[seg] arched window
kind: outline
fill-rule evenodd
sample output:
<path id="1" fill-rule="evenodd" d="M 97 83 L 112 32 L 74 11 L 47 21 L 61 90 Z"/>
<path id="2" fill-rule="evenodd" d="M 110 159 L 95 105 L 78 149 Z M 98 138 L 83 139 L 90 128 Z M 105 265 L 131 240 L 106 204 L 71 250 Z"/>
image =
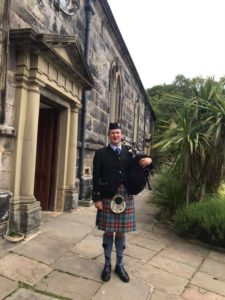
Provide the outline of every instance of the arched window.
<path id="1" fill-rule="evenodd" d="M 122 117 L 122 92 L 121 77 L 120 72 L 118 67 L 118 63 L 119 62 L 115 61 L 112 65 L 109 80 L 110 101 L 109 106 L 109 122 L 115 122 L 120 121 L 121 123 Z"/>

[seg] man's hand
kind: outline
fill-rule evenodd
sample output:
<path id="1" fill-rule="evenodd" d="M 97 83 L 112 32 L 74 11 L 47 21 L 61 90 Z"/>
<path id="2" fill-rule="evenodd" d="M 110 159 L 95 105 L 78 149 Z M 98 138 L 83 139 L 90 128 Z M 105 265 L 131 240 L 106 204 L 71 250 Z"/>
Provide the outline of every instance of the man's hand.
<path id="1" fill-rule="evenodd" d="M 152 163 L 152 159 L 149 157 L 145 157 L 147 158 L 143 158 L 139 161 L 139 165 L 142 167 L 145 167 L 151 164 Z"/>
<path id="2" fill-rule="evenodd" d="M 103 206 L 102 201 L 97 201 L 95 202 L 94 203 L 94 204 L 96 208 L 96 209 L 101 210 L 103 209 Z"/>

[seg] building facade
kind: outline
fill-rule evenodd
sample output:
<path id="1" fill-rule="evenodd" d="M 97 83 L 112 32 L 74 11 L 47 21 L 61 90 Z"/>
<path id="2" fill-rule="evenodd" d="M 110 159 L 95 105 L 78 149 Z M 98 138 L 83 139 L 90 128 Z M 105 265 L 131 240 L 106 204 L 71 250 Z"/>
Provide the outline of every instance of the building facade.
<path id="1" fill-rule="evenodd" d="M 38 230 L 41 219 L 41 210 L 70 211 L 80 205 L 91 206 L 92 162 L 95 150 L 107 144 L 107 131 L 109 122 L 120 121 L 127 141 L 136 141 L 142 150 L 149 151 L 149 140 L 153 130 L 155 117 L 136 69 L 106 0 L 10 0 L 5 0 L 0 3 L 1 34 L 0 55 L 1 69 L 0 86 L 1 90 L 0 119 L 0 232 L 11 231 L 22 232 L 27 234 Z"/>

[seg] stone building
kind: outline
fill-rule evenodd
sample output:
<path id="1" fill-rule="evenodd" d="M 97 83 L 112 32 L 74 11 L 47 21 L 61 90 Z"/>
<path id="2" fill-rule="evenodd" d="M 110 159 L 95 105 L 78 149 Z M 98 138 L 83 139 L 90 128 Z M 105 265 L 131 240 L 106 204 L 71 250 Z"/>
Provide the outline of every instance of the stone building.
<path id="1" fill-rule="evenodd" d="M 140 78 L 108 4 L 107 0 L 2 0 L 0 4 L 0 143 L 0 232 L 11 231 L 30 233 L 36 231 L 40 224 L 42 210 L 70 211 L 80 205 L 91 205 L 92 162 L 94 151 L 107 144 L 107 129 L 110 121 L 120 121 L 127 141 L 136 141 L 141 148 L 149 151 L 149 140 L 152 133 L 155 117 Z"/>

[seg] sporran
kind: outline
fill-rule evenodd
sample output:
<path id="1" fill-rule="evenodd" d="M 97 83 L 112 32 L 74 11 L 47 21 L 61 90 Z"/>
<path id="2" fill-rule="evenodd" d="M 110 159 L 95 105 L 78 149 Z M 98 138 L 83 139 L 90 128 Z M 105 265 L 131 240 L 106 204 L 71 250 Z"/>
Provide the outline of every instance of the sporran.
<path id="1" fill-rule="evenodd" d="M 126 208 L 126 202 L 124 196 L 120 194 L 115 194 L 110 203 L 110 207 L 113 213 L 118 214 L 120 214 L 124 212 Z"/>

